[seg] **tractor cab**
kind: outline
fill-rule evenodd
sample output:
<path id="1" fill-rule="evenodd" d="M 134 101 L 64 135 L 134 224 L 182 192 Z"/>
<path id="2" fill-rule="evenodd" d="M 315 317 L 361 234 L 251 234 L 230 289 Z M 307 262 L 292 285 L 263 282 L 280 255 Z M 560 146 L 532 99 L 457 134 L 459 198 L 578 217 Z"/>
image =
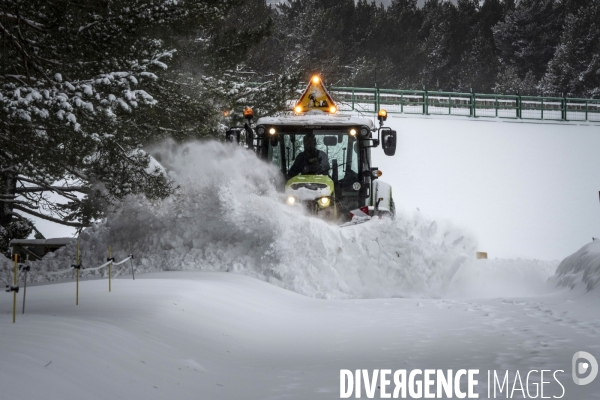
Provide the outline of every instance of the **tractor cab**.
<path id="1" fill-rule="evenodd" d="M 258 156 L 277 167 L 285 178 L 284 192 L 287 204 L 296 207 L 304 207 L 317 216 L 332 221 L 347 222 L 357 215 L 394 214 L 394 205 L 389 184 L 377 180 L 382 173 L 371 163 L 371 149 L 381 144 L 386 154 L 391 155 L 395 154 L 396 132 L 380 126 L 388 115 L 381 109 L 379 117 L 380 127 L 376 128 L 372 120 L 338 113 L 337 107 L 323 86 L 319 77 L 314 77 L 290 115 L 259 118 L 252 127 L 250 121 L 243 129 L 248 147 L 254 149 Z M 243 128 L 237 131 L 230 129 L 227 134 L 238 141 Z"/>

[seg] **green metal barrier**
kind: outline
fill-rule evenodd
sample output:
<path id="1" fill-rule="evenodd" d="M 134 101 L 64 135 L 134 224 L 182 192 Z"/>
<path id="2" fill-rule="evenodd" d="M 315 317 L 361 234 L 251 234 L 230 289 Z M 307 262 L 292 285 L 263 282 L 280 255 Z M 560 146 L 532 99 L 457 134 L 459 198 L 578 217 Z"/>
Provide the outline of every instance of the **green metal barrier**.
<path id="1" fill-rule="evenodd" d="M 341 111 L 354 111 L 364 113 L 377 113 L 382 107 L 392 114 L 453 115 L 463 116 L 565 121 L 595 121 L 600 122 L 600 99 L 588 99 L 542 96 L 531 96 L 448 92 L 419 90 L 405 90 L 370 88 L 331 87 L 330 91 Z"/>

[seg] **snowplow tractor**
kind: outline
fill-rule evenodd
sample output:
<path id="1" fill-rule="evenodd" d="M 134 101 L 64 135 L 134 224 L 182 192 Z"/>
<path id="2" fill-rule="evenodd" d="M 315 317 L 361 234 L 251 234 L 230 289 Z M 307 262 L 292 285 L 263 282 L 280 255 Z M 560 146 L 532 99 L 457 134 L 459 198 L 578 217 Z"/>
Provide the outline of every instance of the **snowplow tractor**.
<path id="1" fill-rule="evenodd" d="M 371 150 L 381 145 L 386 155 L 394 156 L 396 148 L 396 131 L 382 126 L 388 114 L 383 110 L 378 113 L 379 129 L 371 119 L 339 113 L 337 106 L 323 85 L 320 77 L 313 77 L 291 113 L 277 117 L 261 117 L 253 124 L 251 119 L 242 127 L 228 129 L 227 140 L 245 145 L 266 161 L 278 167 L 284 177 L 285 185 L 281 189 L 284 193 L 286 203 L 292 207 L 301 207 L 317 217 L 343 224 L 363 222 L 375 216 L 394 215 L 395 211 L 391 186 L 378 180 L 382 173 L 371 163 Z"/>

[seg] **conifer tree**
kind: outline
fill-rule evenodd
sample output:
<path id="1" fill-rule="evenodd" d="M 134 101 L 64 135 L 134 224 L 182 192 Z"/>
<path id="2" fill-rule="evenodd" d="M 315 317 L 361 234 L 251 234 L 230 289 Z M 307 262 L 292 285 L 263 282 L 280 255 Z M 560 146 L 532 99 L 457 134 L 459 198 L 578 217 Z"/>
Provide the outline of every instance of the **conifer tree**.
<path id="1" fill-rule="evenodd" d="M 559 44 L 553 57 L 548 66 L 548 70 L 542 82 L 542 88 L 544 92 L 549 94 L 588 97 L 600 96 L 600 2 L 591 0 L 587 5 L 582 6 L 566 17 L 563 33 Z"/>
<path id="2" fill-rule="evenodd" d="M 253 19 L 240 29 L 239 19 L 231 18 L 232 9 L 243 5 L 241 0 L 223 2 L 219 0 L 105 0 L 101 1 L 43 0 L 4 0 L 0 12 L 0 237 L 29 234 L 21 225 L 34 229 L 27 215 L 82 229 L 102 216 L 107 205 L 131 194 L 142 193 L 151 198 L 168 196 L 174 187 L 161 170 L 153 164 L 142 146 L 165 137 L 174 137 L 182 140 L 216 133 L 221 105 L 231 103 L 231 94 L 213 88 L 212 82 L 240 64 L 253 46 L 269 33 L 269 20 L 251 26 Z M 249 95 L 265 91 L 248 90 Z"/>
<path id="3" fill-rule="evenodd" d="M 504 19 L 493 28 L 495 44 L 498 50 L 499 59 L 502 71 L 497 78 L 497 87 L 509 85 L 500 79 L 516 74 L 523 81 L 529 73 L 528 82 L 532 79 L 539 81 L 545 73 L 548 63 L 551 59 L 560 38 L 562 23 L 559 6 L 555 0 L 521 0 L 515 8 L 507 13 Z M 523 87 L 532 85 L 523 83 Z"/>

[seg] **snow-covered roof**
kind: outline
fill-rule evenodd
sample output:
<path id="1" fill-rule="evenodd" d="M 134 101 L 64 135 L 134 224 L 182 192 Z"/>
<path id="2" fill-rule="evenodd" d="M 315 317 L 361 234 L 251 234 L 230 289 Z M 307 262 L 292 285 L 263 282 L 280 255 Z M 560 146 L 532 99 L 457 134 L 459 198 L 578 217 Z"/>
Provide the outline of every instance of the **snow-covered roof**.
<path id="1" fill-rule="evenodd" d="M 10 241 L 10 245 L 33 246 L 46 246 L 50 247 L 57 246 L 63 246 L 75 240 L 74 238 L 51 238 L 49 239 L 14 239 Z"/>
<path id="2" fill-rule="evenodd" d="M 372 129 L 374 125 L 372 120 L 368 118 L 359 118 L 348 115 L 340 114 L 329 114 L 321 112 L 310 112 L 300 115 L 287 115 L 276 117 L 263 117 L 258 119 L 256 125 L 287 125 L 302 126 L 307 125 L 344 126 L 360 126 L 364 125 Z"/>

